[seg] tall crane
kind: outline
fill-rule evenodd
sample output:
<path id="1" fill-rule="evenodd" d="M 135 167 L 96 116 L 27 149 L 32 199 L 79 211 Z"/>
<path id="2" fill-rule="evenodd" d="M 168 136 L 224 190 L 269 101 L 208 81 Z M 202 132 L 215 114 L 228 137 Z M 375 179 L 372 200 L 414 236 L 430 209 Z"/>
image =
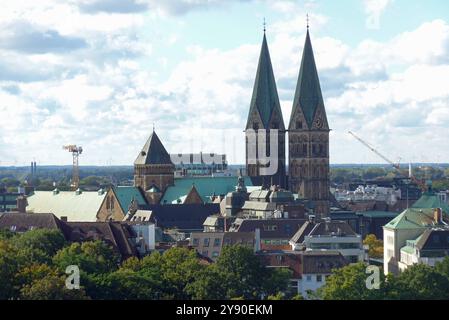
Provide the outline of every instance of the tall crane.
<path id="1" fill-rule="evenodd" d="M 72 153 L 73 163 L 72 175 L 72 179 L 71 186 L 72 190 L 77 190 L 79 186 L 79 180 L 80 182 L 79 173 L 79 155 L 82 154 L 83 150 L 81 146 L 77 147 L 76 145 L 66 145 L 62 147 L 64 148 L 63 149 L 68 151 Z"/>
<path id="2" fill-rule="evenodd" d="M 399 163 L 395 163 L 389 159 L 377 150 L 370 144 L 359 137 L 354 133 L 350 131 L 348 133 L 380 157 L 388 163 L 392 165 L 401 175 L 404 175 L 404 172 L 402 171 Z M 411 168 L 409 167 L 408 177 L 410 178 L 413 183 L 420 187 L 422 191 L 426 191 L 427 187 L 425 183 L 414 176 L 411 171 Z"/>

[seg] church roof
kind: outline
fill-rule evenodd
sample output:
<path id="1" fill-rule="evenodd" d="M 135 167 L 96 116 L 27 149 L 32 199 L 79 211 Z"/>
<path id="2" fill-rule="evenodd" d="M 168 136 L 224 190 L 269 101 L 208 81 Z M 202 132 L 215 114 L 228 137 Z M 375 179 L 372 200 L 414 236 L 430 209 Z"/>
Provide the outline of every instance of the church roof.
<path id="1" fill-rule="evenodd" d="M 301 107 L 301 108 L 309 127 L 311 127 L 318 105 L 324 105 L 319 79 L 312 46 L 310 38 L 309 31 L 307 31 L 306 39 L 303 52 L 302 60 L 295 93 L 293 108 Z M 294 112 L 292 112 L 291 116 L 290 127 L 292 124 L 292 120 L 294 116 Z"/>
<path id="2" fill-rule="evenodd" d="M 236 181 L 236 177 L 228 176 L 222 177 L 190 177 L 174 178 L 174 186 L 168 186 L 161 200 L 161 204 L 168 203 L 166 204 L 177 203 L 179 198 L 181 202 L 186 198 L 182 198 L 188 195 L 194 184 L 196 190 L 201 197 L 204 203 L 210 203 L 211 201 L 210 197 L 215 193 L 215 195 L 225 195 L 230 192 L 234 191 Z M 245 177 L 245 185 L 252 186 L 251 180 L 247 177 Z"/>
<path id="3" fill-rule="evenodd" d="M 172 164 L 172 162 L 169 154 L 166 150 L 156 133 L 153 131 L 144 146 L 142 150 L 139 154 L 134 163 L 135 165 L 152 164 Z"/>
<path id="4" fill-rule="evenodd" d="M 117 187 L 113 187 L 113 190 L 119 203 L 121 208 L 124 213 L 128 212 L 129 207 L 133 199 L 140 205 L 142 206 L 147 204 L 147 203 L 139 188 L 138 187 L 130 186 L 115 186 Z"/>
<path id="5" fill-rule="evenodd" d="M 273 70 L 265 34 L 264 35 L 259 60 L 250 108 L 247 126 L 246 129 L 253 128 L 250 122 L 251 116 L 255 110 L 259 114 L 264 128 L 267 128 L 273 113 L 274 112 L 278 113 L 280 119 L 279 128 L 281 130 L 285 129 L 282 116 Z"/>

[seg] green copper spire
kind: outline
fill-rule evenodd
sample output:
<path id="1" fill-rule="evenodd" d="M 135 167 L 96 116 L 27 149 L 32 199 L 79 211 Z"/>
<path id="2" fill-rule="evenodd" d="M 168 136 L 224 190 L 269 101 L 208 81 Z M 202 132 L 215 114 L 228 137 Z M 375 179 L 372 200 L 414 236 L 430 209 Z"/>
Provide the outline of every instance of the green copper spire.
<path id="1" fill-rule="evenodd" d="M 269 124 L 274 112 L 278 114 L 279 119 L 283 119 L 273 71 L 265 33 L 265 25 L 264 27 L 264 33 L 262 46 L 260 54 L 257 72 L 251 101 L 249 114 L 246 129 L 252 128 L 253 116 L 255 112 L 259 115 L 262 122 L 260 129 L 268 129 Z M 285 129 L 283 122 L 282 120 L 279 126 L 280 131 Z"/>
<path id="2" fill-rule="evenodd" d="M 293 118 L 295 109 L 299 107 L 301 108 L 309 127 L 311 127 L 318 106 L 321 105 L 324 107 L 324 103 L 320 86 L 320 83 L 314 57 L 314 56 L 308 28 L 307 33 L 298 80 L 294 100 L 293 109 L 290 121 L 290 128 L 294 127 Z"/>

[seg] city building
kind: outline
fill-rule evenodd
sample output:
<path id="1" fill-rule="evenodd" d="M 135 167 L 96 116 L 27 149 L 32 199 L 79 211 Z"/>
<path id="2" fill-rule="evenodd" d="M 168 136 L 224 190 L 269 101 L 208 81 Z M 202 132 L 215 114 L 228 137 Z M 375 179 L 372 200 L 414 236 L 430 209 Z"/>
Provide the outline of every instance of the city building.
<path id="1" fill-rule="evenodd" d="M 350 263 L 337 251 L 301 251 L 279 250 L 270 250 L 268 251 L 260 251 L 256 253 L 260 257 L 267 268 L 286 268 L 292 271 L 292 275 L 290 282 L 290 288 L 293 294 L 299 294 L 306 299 L 310 299 L 310 293 L 314 292 L 325 284 L 327 277 L 331 275 L 333 269 L 342 268 Z"/>
<path id="2" fill-rule="evenodd" d="M 60 219 L 66 219 L 67 221 L 88 222 L 93 222 L 97 221 L 97 216 L 102 205 L 106 197 L 106 192 L 102 189 L 95 191 L 83 191 L 79 189 L 75 191 L 61 191 L 56 188 L 52 191 L 35 191 L 26 199 L 28 204 L 26 208 L 26 212 L 33 213 L 52 213 Z"/>
<path id="3" fill-rule="evenodd" d="M 305 219 L 247 219 L 237 218 L 231 226 L 229 231 L 234 232 L 255 232 L 256 228 L 260 230 L 260 246 L 261 250 L 290 250 L 289 241 L 297 231 L 304 223 Z"/>
<path id="4" fill-rule="evenodd" d="M 365 257 L 365 251 L 363 247 L 363 241 L 361 236 L 355 233 L 351 227 L 345 221 L 332 221 L 329 219 L 323 222 L 316 223 L 311 217 L 310 220 L 305 222 L 289 241 L 292 250 L 321 251 L 338 251 L 350 262 L 364 261 Z"/>
<path id="5" fill-rule="evenodd" d="M 402 271 L 414 264 L 425 264 L 433 267 L 438 262 L 442 261 L 445 257 L 449 255 L 449 227 L 446 225 L 439 227 L 425 230 L 420 236 L 413 240 L 407 240 L 405 246 L 400 249 L 400 257 L 398 263 L 399 270 Z"/>
<path id="6" fill-rule="evenodd" d="M 5 213 L 0 215 L 0 229 L 4 229 L 18 233 L 22 233 L 36 229 L 47 229 L 60 230 L 68 242 L 80 242 L 100 240 L 108 244 L 124 259 L 134 256 L 141 256 L 149 253 L 155 248 L 154 229 L 154 224 L 148 222 L 144 223 L 138 222 L 129 223 L 115 222 L 69 222 L 64 219 L 60 219 L 55 215 L 51 213 Z"/>
<path id="7" fill-rule="evenodd" d="M 201 255 L 209 258 L 214 261 L 219 257 L 224 246 L 231 245 L 243 245 L 254 249 L 254 253 L 260 250 L 260 240 L 259 238 L 260 234 L 258 230 L 254 232 L 192 232 L 190 238 L 190 245 L 198 251 Z"/>
<path id="8" fill-rule="evenodd" d="M 428 239 L 428 235 L 420 242 L 422 235 L 436 228 L 446 230 L 449 222 L 448 208 L 443 208 L 437 207 L 435 208 L 409 208 L 388 223 L 383 227 L 384 231 L 384 270 L 385 274 L 391 273 L 396 275 L 402 269 L 416 261 L 425 262 L 430 262 L 431 260 L 425 259 L 421 259 L 421 251 L 424 247 L 424 239 Z M 437 239 L 440 233 L 431 231 L 432 239 Z M 442 239 L 440 244 L 443 244 L 445 240 Z M 443 249 L 440 253 L 445 251 Z"/>
<path id="9" fill-rule="evenodd" d="M 226 155 L 222 154 L 208 153 L 201 153 L 203 152 L 195 154 L 192 153 L 188 154 L 170 154 L 171 159 L 175 166 L 175 177 L 190 176 L 209 176 L 224 175 L 228 168 L 228 164 L 226 159 Z"/>

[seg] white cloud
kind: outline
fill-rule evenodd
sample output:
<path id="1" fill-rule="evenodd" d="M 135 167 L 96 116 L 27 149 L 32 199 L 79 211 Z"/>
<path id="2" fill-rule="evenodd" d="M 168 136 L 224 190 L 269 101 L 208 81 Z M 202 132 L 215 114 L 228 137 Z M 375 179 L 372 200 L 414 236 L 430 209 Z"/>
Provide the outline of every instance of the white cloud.
<path id="1" fill-rule="evenodd" d="M 248 111 L 261 43 L 244 44 L 228 50 L 208 49 L 198 45 L 187 47 L 185 60 L 176 65 L 165 80 L 155 77 L 153 68 L 142 66 L 142 59 L 166 65 L 168 56 L 153 56 L 151 41 L 143 40 L 139 33 L 145 18 L 153 19 L 139 12 L 139 8 L 110 12 L 102 10 L 83 12 L 73 3 L 56 4 L 49 0 L 37 8 L 26 1 L 20 2 L 12 13 L 10 1 L 0 13 L 1 25 L 10 26 L 19 21 L 17 13 L 38 31 L 54 30 L 62 38 L 81 37 L 88 47 L 69 51 L 26 52 L 13 46 L 0 48 L 0 117 L 11 121 L 10 125 L 0 127 L 0 149 L 12 152 L 0 152 L 0 163 L 27 163 L 34 157 L 43 163 L 67 163 L 67 155 L 60 149 L 64 143 L 82 144 L 86 151 L 82 158 L 82 164 L 107 164 L 112 156 L 112 164 L 131 164 L 155 123 L 157 132 L 170 152 L 226 152 L 231 162 L 244 163 L 244 142 L 243 131 Z M 442 137 L 434 137 L 433 132 L 442 132 L 448 120 L 449 80 L 449 26 L 444 20 L 434 20 L 406 33 L 400 34 L 386 42 L 364 41 L 353 47 L 336 38 L 313 36 L 328 23 L 327 17 L 311 13 L 313 45 L 331 127 L 331 162 L 377 162 L 381 161 L 346 134 L 352 129 L 393 157 L 400 155 L 405 159 L 420 161 L 433 152 L 441 152 Z M 305 16 L 292 15 L 290 4 L 281 5 L 277 2 L 277 10 L 286 12 L 286 18 L 270 25 L 267 35 L 285 123 L 289 120 L 305 34 Z M 180 2 L 163 3 L 160 10 L 177 14 L 190 9 L 222 4 L 200 1 L 186 1 L 176 8 Z M 4 39 L 17 40 L 6 33 L 14 29 L 3 28 L 0 35 Z M 179 38 L 167 33 L 167 45 L 176 44 Z M 410 146 L 412 142 L 419 147 L 420 155 Z"/>
<path id="2" fill-rule="evenodd" d="M 364 3 L 365 11 L 367 15 L 366 24 L 367 28 L 372 29 L 379 29 L 380 27 L 380 18 L 382 14 L 388 6 L 388 5 L 392 3 L 392 0 L 364 0 Z"/>

